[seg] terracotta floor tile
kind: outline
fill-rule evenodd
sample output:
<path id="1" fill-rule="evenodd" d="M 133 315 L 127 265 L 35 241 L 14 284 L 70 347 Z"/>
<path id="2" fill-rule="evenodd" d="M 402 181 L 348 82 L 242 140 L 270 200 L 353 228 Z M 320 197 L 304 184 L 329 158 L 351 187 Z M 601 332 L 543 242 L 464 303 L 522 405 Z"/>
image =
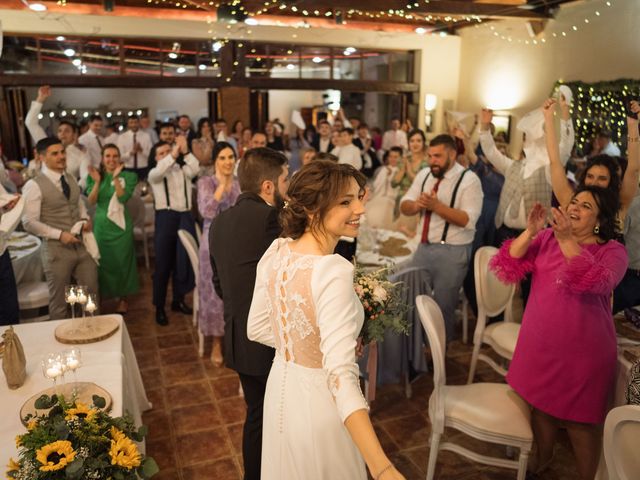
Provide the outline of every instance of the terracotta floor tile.
<path id="1" fill-rule="evenodd" d="M 469 479 L 478 477 L 484 466 L 470 461 L 460 455 L 447 451 L 440 451 L 437 460 L 437 464 L 434 477 L 443 480 L 457 480 L 462 478 Z M 420 462 L 418 465 L 426 471 L 429 453 L 428 447 L 423 450 L 419 449 L 413 450 L 407 454 L 415 461 Z M 476 475 L 469 476 L 471 472 L 476 472 Z M 515 471 L 512 477 L 515 478 Z"/>
<path id="2" fill-rule="evenodd" d="M 204 381 L 206 378 L 202 364 L 200 361 L 189 363 L 179 363 L 174 365 L 164 366 L 162 369 L 162 375 L 164 379 L 164 384 L 168 386 L 195 381 Z"/>
<path id="3" fill-rule="evenodd" d="M 143 350 L 141 351 L 136 351 L 136 356 L 138 363 L 139 369 L 152 368 L 160 366 L 160 358 L 158 350 Z"/>
<path id="4" fill-rule="evenodd" d="M 227 398 L 238 397 L 239 389 L 239 378 L 236 376 L 228 376 L 210 380 L 211 385 L 212 384 L 216 398 L 221 400 Z"/>
<path id="5" fill-rule="evenodd" d="M 158 346 L 157 347 L 156 337 L 152 336 L 142 336 L 140 337 L 134 337 L 132 340 L 132 344 L 136 352 L 140 351 L 157 350 Z"/>
<path id="6" fill-rule="evenodd" d="M 182 480 L 182 475 L 179 469 L 171 468 L 173 469 L 166 469 L 160 470 L 160 472 L 152 477 L 155 480 Z"/>
<path id="7" fill-rule="evenodd" d="M 151 367 L 153 368 L 141 369 L 141 374 L 143 381 L 143 383 L 146 389 L 151 389 L 160 387 L 164 385 L 162 373 L 160 368 Z"/>
<path id="8" fill-rule="evenodd" d="M 225 457 L 229 457 L 233 454 L 230 440 L 226 431 L 223 427 L 218 429 L 196 432 L 178 436 L 177 439 L 177 451 L 181 468 L 205 461 L 219 459 Z"/>
<path id="9" fill-rule="evenodd" d="M 200 430 L 208 430 L 217 427 L 221 425 L 221 418 L 214 403 L 208 403 L 204 404 L 174 409 L 170 411 L 171 422 L 177 435 L 184 434 Z"/>
<path id="10" fill-rule="evenodd" d="M 423 445 L 427 446 L 430 432 L 430 428 L 424 417 L 418 414 L 413 415 L 379 423 L 398 446 L 402 449 Z"/>
<path id="11" fill-rule="evenodd" d="M 229 424 L 244 423 L 246 415 L 246 404 L 243 398 L 237 397 L 238 398 L 227 399 L 218 401 L 219 410 L 222 418 L 223 424 L 227 425 Z"/>
<path id="12" fill-rule="evenodd" d="M 399 449 L 397 445 L 385 430 L 380 426 L 374 424 L 374 429 L 377 435 L 381 445 L 384 451 L 387 455 L 391 453 L 397 452 Z"/>
<path id="13" fill-rule="evenodd" d="M 161 362 L 164 367 L 181 363 L 199 362 L 199 358 L 195 349 L 191 346 L 180 346 L 178 347 L 174 347 L 162 349 L 159 351 L 159 355 Z"/>
<path id="14" fill-rule="evenodd" d="M 412 479 L 420 479 L 424 477 L 424 473 L 418 468 L 406 453 L 401 451 L 389 454 L 389 458 L 394 465 L 398 470 L 401 473 L 405 476 L 407 480 Z"/>
<path id="15" fill-rule="evenodd" d="M 152 408 L 153 411 L 164 411 L 166 408 L 165 392 L 163 388 L 157 388 L 153 389 L 146 389 L 147 396 L 148 400 L 152 403 L 153 407 Z"/>
<path id="16" fill-rule="evenodd" d="M 160 349 L 182 346 L 194 347 L 194 339 L 192 333 L 189 331 L 182 331 L 175 333 L 171 333 L 164 335 L 157 335 L 157 344 Z"/>
<path id="17" fill-rule="evenodd" d="M 155 337 L 155 330 L 153 325 L 148 322 L 140 322 L 138 323 L 127 323 L 127 329 L 131 338 L 144 337 L 150 336 L 151 337 Z M 155 321 L 152 322 L 155 324 Z"/>
<path id="18" fill-rule="evenodd" d="M 161 471 L 169 469 L 176 469 L 178 465 L 176 457 L 176 452 L 174 443 L 169 439 L 161 439 L 157 440 L 149 439 L 146 443 L 146 454 L 154 458 Z"/>
<path id="19" fill-rule="evenodd" d="M 242 453 L 243 424 L 236 424 L 232 425 L 229 425 L 226 427 L 234 449 L 236 454 L 241 455 Z"/>
<path id="20" fill-rule="evenodd" d="M 205 352 L 205 356 L 202 359 L 207 376 L 211 378 L 216 378 L 230 376 L 236 376 L 237 378 L 237 373 L 233 370 L 229 369 L 225 367 L 215 367 L 210 360 L 208 355 Z"/>
<path id="21" fill-rule="evenodd" d="M 166 397 L 167 403 L 171 408 L 175 408 L 206 403 L 213 401 L 213 394 L 210 387 L 206 381 L 198 381 L 171 386 L 166 388 Z"/>
<path id="22" fill-rule="evenodd" d="M 149 440 L 171 439 L 172 434 L 169 416 L 166 411 L 158 410 L 150 410 L 150 411 L 143 413 L 142 420 L 144 425 L 148 426 L 149 432 L 146 438 Z"/>
<path id="23" fill-rule="evenodd" d="M 183 469 L 183 480 L 240 480 L 241 476 L 239 471 L 233 458 L 226 458 L 214 462 L 191 466 Z"/>

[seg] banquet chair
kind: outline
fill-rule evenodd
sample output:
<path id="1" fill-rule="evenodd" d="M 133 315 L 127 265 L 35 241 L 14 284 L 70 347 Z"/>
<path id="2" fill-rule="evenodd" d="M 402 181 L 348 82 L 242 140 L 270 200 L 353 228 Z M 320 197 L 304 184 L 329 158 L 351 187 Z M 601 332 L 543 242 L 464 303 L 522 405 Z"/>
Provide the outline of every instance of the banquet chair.
<path id="1" fill-rule="evenodd" d="M 197 316 L 199 308 L 198 283 L 199 281 L 199 262 L 198 249 L 196 241 L 191 233 L 181 228 L 178 232 L 179 238 L 187 253 L 191 263 L 191 265 L 195 275 L 195 285 L 193 297 L 193 325 L 197 326 Z M 198 329 L 198 336 L 199 344 L 198 351 L 201 358 L 204 354 L 204 337 L 199 327 Z"/>
<path id="2" fill-rule="evenodd" d="M 47 283 L 43 281 L 37 281 L 35 282 L 28 282 L 17 285 L 19 310 L 21 311 L 26 310 L 36 309 L 49 306 L 49 288 Z M 44 321 L 49 319 L 49 313 L 33 318 L 28 318 L 27 323 Z"/>
<path id="3" fill-rule="evenodd" d="M 501 358 L 511 361 L 520 329 L 520 324 L 512 321 L 512 302 L 515 289 L 515 285 L 508 285 L 501 282 L 489 268 L 489 263 L 492 257 L 497 253 L 497 248 L 486 246 L 479 248 L 474 257 L 475 279 L 475 286 L 478 309 L 477 321 L 473 339 L 474 344 L 467 383 L 472 383 L 474 378 L 478 360 L 482 360 L 492 367 L 495 371 L 505 376 L 508 371 L 487 355 L 479 352 L 482 344 L 488 344 Z M 504 321 L 496 322 L 486 326 L 487 318 L 498 315 L 504 312 Z"/>
<path id="4" fill-rule="evenodd" d="M 143 250 L 145 261 L 145 267 L 150 270 L 149 251 L 149 238 L 154 236 L 155 230 L 154 218 L 153 211 L 150 212 L 144 200 L 138 195 L 133 195 L 126 205 L 132 218 L 133 226 L 134 239 L 138 241 L 141 240 L 143 244 Z M 153 205 L 149 204 L 152 210 Z"/>
<path id="5" fill-rule="evenodd" d="M 517 480 L 525 480 L 527 463 L 533 440 L 533 436 L 530 423 L 530 409 L 524 400 L 506 384 L 490 383 L 477 383 L 469 385 L 446 385 L 445 355 L 446 339 L 444 321 L 441 311 L 433 299 L 425 295 L 421 295 L 416 298 L 416 305 L 421 322 L 428 338 L 433 362 L 434 380 L 434 389 L 429 401 L 429 417 L 432 425 L 427 473 L 427 480 L 433 480 L 439 451 L 448 450 L 466 457 L 479 463 L 517 470 Z M 453 428 L 475 438 L 486 442 L 518 448 L 520 452 L 518 461 L 479 454 L 453 442 L 440 442 L 445 427 Z"/>
<path id="6" fill-rule="evenodd" d="M 604 454 L 606 462 L 609 480 L 626 480 L 637 479 L 640 471 L 640 457 L 637 452 L 638 439 L 640 435 L 640 405 L 625 405 L 611 410 L 607 415 L 604 427 Z"/>

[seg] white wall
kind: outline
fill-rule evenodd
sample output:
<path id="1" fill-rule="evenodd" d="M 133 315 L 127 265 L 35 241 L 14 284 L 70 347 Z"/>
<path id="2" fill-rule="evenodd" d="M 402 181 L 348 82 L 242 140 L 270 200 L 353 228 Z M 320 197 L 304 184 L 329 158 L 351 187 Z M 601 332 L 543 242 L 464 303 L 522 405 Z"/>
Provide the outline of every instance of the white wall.
<path id="1" fill-rule="evenodd" d="M 151 118 L 155 118 L 156 112 L 163 110 L 174 110 L 181 114 L 188 114 L 195 124 L 199 118 L 208 115 L 207 102 L 207 92 L 203 89 L 184 89 L 174 88 L 170 89 L 110 88 L 55 88 L 52 95 L 47 101 L 44 108 L 50 109 L 61 103 L 66 108 L 89 109 L 105 107 L 112 110 L 117 109 L 127 110 L 147 107 Z M 37 97 L 37 89 L 31 88 L 26 90 L 29 101 Z"/>
<path id="2" fill-rule="evenodd" d="M 273 120 L 277 118 L 286 125 L 290 124 L 291 112 L 294 110 L 299 110 L 304 107 L 313 107 L 323 104 L 322 91 L 288 90 L 269 90 L 269 118 Z"/>
<path id="3" fill-rule="evenodd" d="M 527 112 L 540 106 L 557 80 L 594 82 L 624 78 L 640 79 L 640 43 L 639 38 L 640 0 L 610 0 L 612 7 L 606 6 L 605 0 L 591 0 L 563 6 L 555 20 L 550 20 L 543 34 L 548 40 L 545 44 L 527 45 L 523 42 L 531 39 L 523 22 L 511 21 L 499 22 L 463 30 L 462 39 L 458 109 L 474 112 L 485 106 L 508 111 L 515 116 L 515 120 Z M 495 30 L 501 36 L 512 37 L 511 43 L 493 35 Z M 518 140 L 511 146 L 518 151 L 520 134 L 515 136 Z M 561 31 L 567 32 L 567 37 L 562 37 Z M 595 15 L 596 10 L 600 12 L 600 16 Z M 553 38 L 554 31 L 559 37 Z M 573 31 L 574 24 L 578 30 Z"/>

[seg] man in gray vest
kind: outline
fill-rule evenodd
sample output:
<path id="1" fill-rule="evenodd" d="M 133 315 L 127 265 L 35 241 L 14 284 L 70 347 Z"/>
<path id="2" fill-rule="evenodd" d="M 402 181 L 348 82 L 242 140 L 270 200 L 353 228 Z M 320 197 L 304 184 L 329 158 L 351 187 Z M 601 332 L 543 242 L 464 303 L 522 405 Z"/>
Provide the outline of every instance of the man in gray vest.
<path id="1" fill-rule="evenodd" d="M 66 160 L 64 145 L 57 138 L 47 137 L 37 142 L 36 149 L 44 162 L 41 172 L 24 186 L 23 192 L 25 207 L 22 219 L 25 230 L 42 238 L 42 261 L 50 293 L 49 310 L 51 320 L 68 317 L 65 299 L 65 286 L 72 283 L 72 277 L 77 284 L 86 285 L 90 293 L 98 293 L 98 285 L 96 264 L 85 248 L 80 238 L 70 232 L 77 222 L 84 221 L 83 232 L 91 231 L 91 224 L 84 204 L 80 196 L 80 189 L 75 178 L 65 172 Z"/>
<path id="2" fill-rule="evenodd" d="M 450 135 L 442 134 L 432 139 L 429 145 L 429 167 L 418 172 L 411 186 L 401 201 L 400 210 L 405 216 L 421 215 L 418 232 L 421 236 L 421 242 L 411 261 L 410 265 L 424 270 L 427 275 L 426 283 L 428 289 L 426 293 L 432 296 L 442 311 L 445 322 L 447 343 L 454 339 L 455 316 L 455 308 L 458 302 L 460 289 L 468 268 L 477 219 L 479 218 L 483 201 L 483 194 L 480 181 L 476 174 L 462 167 L 456 160 L 456 142 Z"/>

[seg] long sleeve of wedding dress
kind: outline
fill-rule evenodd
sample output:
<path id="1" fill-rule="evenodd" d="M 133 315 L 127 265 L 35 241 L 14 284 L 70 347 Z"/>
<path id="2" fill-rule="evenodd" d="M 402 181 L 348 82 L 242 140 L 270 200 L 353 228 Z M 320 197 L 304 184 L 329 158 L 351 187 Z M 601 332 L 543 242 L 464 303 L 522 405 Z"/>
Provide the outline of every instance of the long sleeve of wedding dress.
<path id="1" fill-rule="evenodd" d="M 262 261 L 258 265 L 255 286 L 247 322 L 247 335 L 248 339 L 271 347 L 276 348 L 274 333 L 272 327 L 271 320 L 272 312 L 267 289 L 267 284 L 261 280 L 264 278 L 264 272 L 266 268 Z M 277 243 L 277 239 L 265 253 L 265 257 L 272 255 Z"/>
<path id="2" fill-rule="evenodd" d="M 363 312 L 362 307 L 355 293 L 353 285 L 354 266 L 338 255 L 331 255 L 322 258 L 316 263 L 312 276 L 311 284 L 320 335 L 320 349 L 323 355 L 322 365 L 328 376 L 329 388 L 335 400 L 339 415 L 343 422 L 355 411 L 369 408 L 359 387 L 359 369 L 355 358 L 356 339 L 362 324 Z"/>

